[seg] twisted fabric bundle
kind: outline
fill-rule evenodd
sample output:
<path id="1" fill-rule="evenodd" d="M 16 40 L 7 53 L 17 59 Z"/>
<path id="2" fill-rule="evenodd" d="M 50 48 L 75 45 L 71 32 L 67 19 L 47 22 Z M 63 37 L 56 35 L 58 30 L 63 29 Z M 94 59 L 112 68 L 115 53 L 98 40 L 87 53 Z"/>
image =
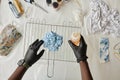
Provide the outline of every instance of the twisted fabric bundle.
<path id="1" fill-rule="evenodd" d="M 118 11 L 119 10 L 111 9 L 109 7 L 104 1 L 100 0 L 91 0 L 90 7 L 89 19 L 90 23 L 90 27 L 88 29 L 89 33 L 95 33 L 93 34 L 98 33 L 107 34 L 111 34 L 117 37 L 120 37 L 120 15 Z"/>
<path id="2" fill-rule="evenodd" d="M 44 47 L 49 49 L 49 51 L 57 51 L 62 44 L 63 42 L 63 37 L 59 35 L 54 32 L 51 31 L 51 32 L 46 33 L 46 34 L 43 39 L 44 41 Z"/>

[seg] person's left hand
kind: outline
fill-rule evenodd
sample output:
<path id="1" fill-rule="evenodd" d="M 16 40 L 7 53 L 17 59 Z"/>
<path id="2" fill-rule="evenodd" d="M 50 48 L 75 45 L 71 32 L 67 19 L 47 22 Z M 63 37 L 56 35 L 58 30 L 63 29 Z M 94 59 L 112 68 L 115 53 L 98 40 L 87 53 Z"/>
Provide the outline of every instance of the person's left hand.
<path id="1" fill-rule="evenodd" d="M 80 61 L 84 61 L 88 59 L 86 58 L 88 58 L 86 54 L 87 50 L 87 45 L 82 35 L 81 36 L 80 42 L 79 46 L 74 45 L 70 39 L 68 42 L 69 44 L 73 50 L 74 53 L 77 59 L 78 64 Z"/>
<path id="2" fill-rule="evenodd" d="M 40 54 L 37 54 L 38 51 L 40 47 L 44 42 L 45 41 L 41 40 L 39 42 L 38 38 L 35 42 L 30 45 L 28 50 L 25 56 L 24 60 L 26 64 L 30 66 L 34 64 L 37 60 L 39 60 L 42 55 L 43 55 L 44 51 L 44 48 L 43 50 L 38 53 Z"/>

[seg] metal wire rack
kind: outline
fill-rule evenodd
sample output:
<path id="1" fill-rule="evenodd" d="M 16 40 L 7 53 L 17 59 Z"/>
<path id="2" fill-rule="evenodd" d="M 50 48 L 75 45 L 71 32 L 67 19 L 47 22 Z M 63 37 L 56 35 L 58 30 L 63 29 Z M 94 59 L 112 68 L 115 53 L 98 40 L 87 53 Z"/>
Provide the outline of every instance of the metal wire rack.
<path id="1" fill-rule="evenodd" d="M 60 47 L 58 51 L 54 52 L 49 52 L 47 49 L 46 51 L 42 57 L 41 59 L 48 60 L 47 76 L 50 78 L 53 77 L 54 73 L 54 61 L 63 61 L 72 62 L 76 62 L 76 59 L 73 52 L 68 43 L 68 39 L 69 40 L 72 33 L 73 32 L 81 32 L 82 30 L 82 28 L 78 25 L 80 24 L 75 23 L 77 24 L 73 24 L 72 22 L 65 23 L 64 21 L 62 25 L 59 25 L 47 24 L 45 20 L 39 21 L 41 20 L 33 20 L 31 19 L 30 21 L 26 22 L 26 24 L 24 28 L 24 55 L 26 51 L 30 44 L 37 39 L 42 39 L 45 34 L 46 33 L 52 31 L 53 31 L 62 36 L 63 36 L 63 43 L 61 47 Z M 50 66 L 51 62 L 52 63 L 51 67 Z M 52 68 L 53 69 L 48 69 L 50 68 L 53 67 Z M 48 70 L 52 70 L 51 72 Z M 42 48 L 44 48 L 43 45 Z"/>
<path id="2" fill-rule="evenodd" d="M 113 52 L 116 57 L 120 60 L 120 42 L 118 42 L 113 48 L 114 52 Z"/>

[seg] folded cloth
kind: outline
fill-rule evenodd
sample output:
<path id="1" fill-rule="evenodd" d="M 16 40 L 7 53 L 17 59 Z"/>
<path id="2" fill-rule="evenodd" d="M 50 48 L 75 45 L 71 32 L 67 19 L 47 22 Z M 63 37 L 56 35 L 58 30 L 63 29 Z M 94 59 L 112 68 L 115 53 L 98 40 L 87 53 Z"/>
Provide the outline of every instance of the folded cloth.
<path id="1" fill-rule="evenodd" d="M 0 35 L 0 55 L 4 56 L 8 55 L 13 48 L 13 46 L 16 42 L 21 36 L 21 34 L 16 30 L 15 26 L 9 24 L 9 25 L 6 26 L 2 31 Z"/>

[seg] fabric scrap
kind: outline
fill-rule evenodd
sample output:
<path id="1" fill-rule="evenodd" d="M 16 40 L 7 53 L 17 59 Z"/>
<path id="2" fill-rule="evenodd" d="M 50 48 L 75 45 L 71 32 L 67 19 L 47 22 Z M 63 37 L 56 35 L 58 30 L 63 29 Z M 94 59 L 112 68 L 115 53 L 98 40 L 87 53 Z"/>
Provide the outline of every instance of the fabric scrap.
<path id="1" fill-rule="evenodd" d="M 109 61 L 109 39 L 107 38 L 101 38 L 100 41 L 100 50 L 99 54 L 100 60 L 101 63 L 105 63 Z"/>
<path id="2" fill-rule="evenodd" d="M 5 56 L 7 56 L 13 48 L 15 43 L 19 40 L 22 35 L 18 32 L 15 26 L 9 24 L 9 25 L 6 26 L 2 31 L 0 35 L 0 55 Z"/>

